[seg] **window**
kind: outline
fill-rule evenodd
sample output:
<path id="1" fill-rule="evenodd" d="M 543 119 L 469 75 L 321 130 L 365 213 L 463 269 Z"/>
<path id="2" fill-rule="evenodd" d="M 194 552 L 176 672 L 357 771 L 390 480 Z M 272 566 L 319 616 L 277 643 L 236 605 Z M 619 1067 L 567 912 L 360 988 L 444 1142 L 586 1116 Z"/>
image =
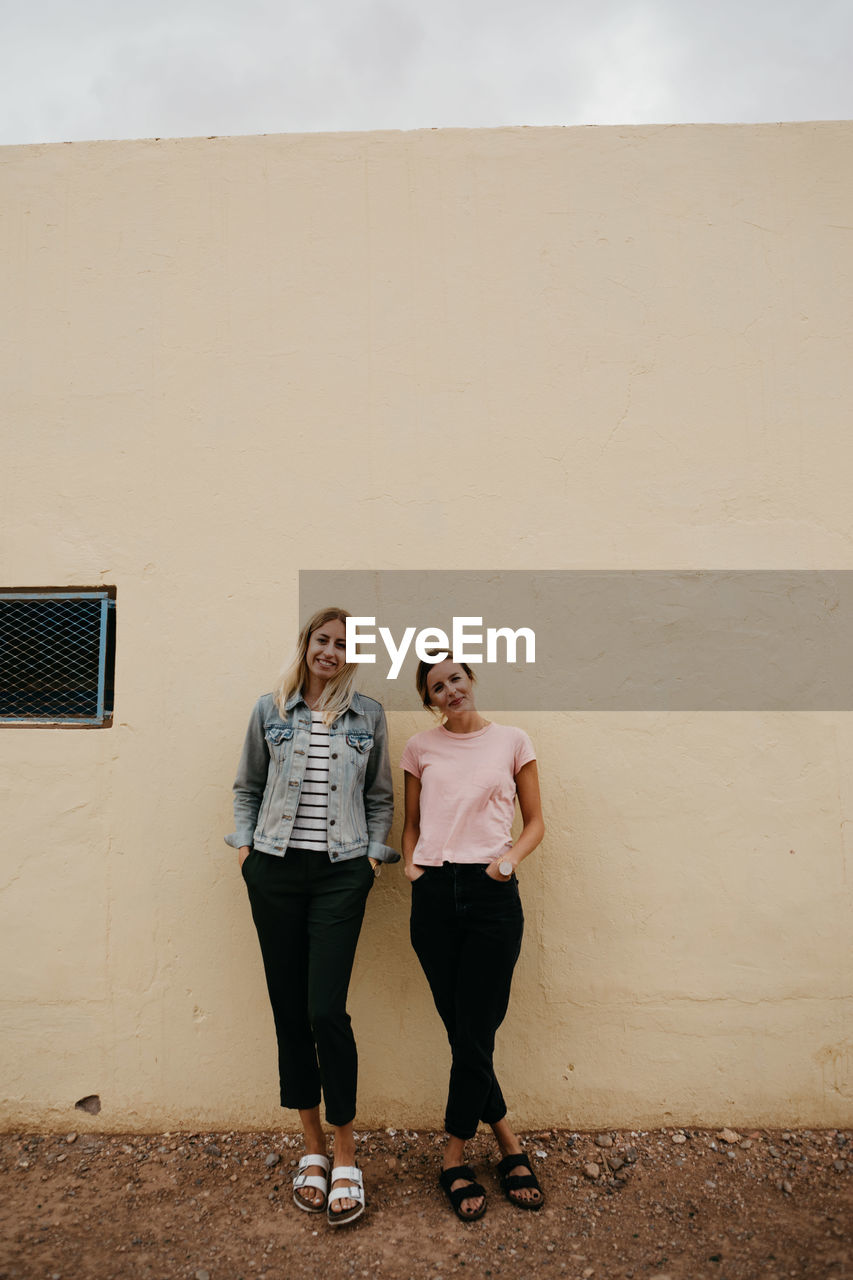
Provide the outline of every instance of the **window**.
<path id="1" fill-rule="evenodd" d="M 0 724 L 81 727 L 107 727 L 112 723 L 115 655 L 115 587 L 93 588 L 40 588 L 0 589 Z"/>

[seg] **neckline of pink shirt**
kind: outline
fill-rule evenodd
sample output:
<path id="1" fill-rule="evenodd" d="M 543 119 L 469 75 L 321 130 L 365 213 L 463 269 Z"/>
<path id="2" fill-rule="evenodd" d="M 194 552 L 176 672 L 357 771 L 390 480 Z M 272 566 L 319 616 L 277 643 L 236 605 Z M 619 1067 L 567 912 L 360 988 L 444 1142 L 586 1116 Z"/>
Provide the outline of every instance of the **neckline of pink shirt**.
<path id="1" fill-rule="evenodd" d="M 452 739 L 461 740 L 469 739 L 480 736 L 488 731 L 492 727 L 494 722 L 489 722 L 484 726 L 478 730 L 467 733 L 460 733 L 454 732 L 446 728 L 444 724 L 437 726 L 445 734 Z"/>

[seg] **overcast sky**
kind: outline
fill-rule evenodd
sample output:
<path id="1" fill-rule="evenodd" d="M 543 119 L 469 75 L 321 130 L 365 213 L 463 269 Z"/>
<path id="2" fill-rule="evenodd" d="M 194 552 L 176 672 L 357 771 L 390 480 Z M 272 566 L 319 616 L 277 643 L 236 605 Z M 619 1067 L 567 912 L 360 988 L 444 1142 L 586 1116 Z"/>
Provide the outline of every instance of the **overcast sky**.
<path id="1" fill-rule="evenodd" d="M 807 120 L 853 118 L 853 0 L 491 0 L 172 0 L 0 0 L 0 143 L 93 139 L 466 126 L 605 124 L 662 122 Z"/>

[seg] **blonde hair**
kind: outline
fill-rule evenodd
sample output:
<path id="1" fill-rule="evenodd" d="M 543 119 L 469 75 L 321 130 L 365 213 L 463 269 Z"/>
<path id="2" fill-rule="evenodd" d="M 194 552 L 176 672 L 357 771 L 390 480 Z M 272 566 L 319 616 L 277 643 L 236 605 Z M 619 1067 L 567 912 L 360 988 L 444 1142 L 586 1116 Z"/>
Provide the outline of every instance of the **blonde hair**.
<path id="1" fill-rule="evenodd" d="M 280 714 L 284 717 L 287 700 L 307 685 L 309 675 L 306 657 L 311 634 L 331 620 L 345 621 L 350 615 L 345 609 L 327 607 L 316 612 L 301 629 L 293 658 L 283 670 L 273 692 L 275 703 Z M 352 698 L 357 663 L 344 663 L 334 677 L 327 682 L 316 708 L 322 714 L 323 722 L 328 726 L 349 708 Z"/>

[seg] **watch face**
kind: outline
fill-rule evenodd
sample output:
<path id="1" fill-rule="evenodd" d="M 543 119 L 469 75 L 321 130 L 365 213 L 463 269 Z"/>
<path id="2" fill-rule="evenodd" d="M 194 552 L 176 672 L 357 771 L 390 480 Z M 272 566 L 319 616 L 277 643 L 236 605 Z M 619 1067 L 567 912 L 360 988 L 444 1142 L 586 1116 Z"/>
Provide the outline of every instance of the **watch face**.
<path id="1" fill-rule="evenodd" d="M 501 861 L 498 868 L 502 875 L 509 876 L 513 873 L 513 865 L 508 861 Z"/>

